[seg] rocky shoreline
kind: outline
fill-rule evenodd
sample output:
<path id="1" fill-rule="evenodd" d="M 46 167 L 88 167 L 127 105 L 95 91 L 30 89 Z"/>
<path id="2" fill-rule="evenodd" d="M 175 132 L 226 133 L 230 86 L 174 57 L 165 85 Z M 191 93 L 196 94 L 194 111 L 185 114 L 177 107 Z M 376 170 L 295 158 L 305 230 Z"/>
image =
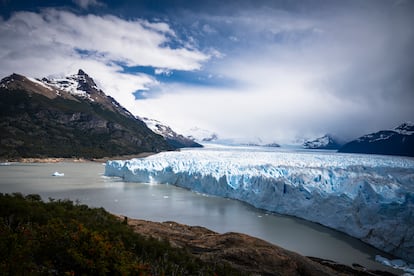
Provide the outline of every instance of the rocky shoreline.
<path id="1" fill-rule="evenodd" d="M 125 221 L 136 232 L 147 237 L 150 237 L 161 240 L 167 240 L 172 246 L 186 249 L 189 252 L 196 257 L 210 264 L 227 264 L 241 272 L 248 275 L 365 275 L 396 275 L 389 272 L 381 271 L 373 271 L 356 264 L 351 267 L 328 260 L 311 257 L 306 257 L 259 239 L 243 234 L 232 232 L 221 234 L 199 226 L 190 226 L 170 221 L 164 222 L 155 222 L 128 218 L 119 216 L 120 219 Z"/>

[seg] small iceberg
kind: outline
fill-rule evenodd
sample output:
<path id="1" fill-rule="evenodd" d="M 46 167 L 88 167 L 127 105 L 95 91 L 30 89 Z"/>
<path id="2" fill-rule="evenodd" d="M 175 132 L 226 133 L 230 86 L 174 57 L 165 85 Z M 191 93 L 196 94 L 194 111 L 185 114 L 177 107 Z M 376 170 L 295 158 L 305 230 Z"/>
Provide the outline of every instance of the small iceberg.
<path id="1" fill-rule="evenodd" d="M 60 173 L 56 171 L 56 172 L 53 173 L 52 176 L 60 176 L 60 177 L 64 176 L 64 173 Z"/>

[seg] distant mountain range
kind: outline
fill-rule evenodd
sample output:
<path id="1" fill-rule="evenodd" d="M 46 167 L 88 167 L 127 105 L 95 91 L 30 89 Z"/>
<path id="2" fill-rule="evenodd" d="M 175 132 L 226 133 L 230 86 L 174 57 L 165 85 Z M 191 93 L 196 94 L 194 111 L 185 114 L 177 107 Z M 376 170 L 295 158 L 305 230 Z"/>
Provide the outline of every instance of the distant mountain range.
<path id="1" fill-rule="evenodd" d="M 414 156 L 414 123 L 408 122 L 404 123 L 392 130 L 383 130 L 373 133 L 365 135 L 342 146 L 339 150 L 339 152 L 352 153 L 359 153 L 378 154 L 391 155 Z"/>
<path id="2" fill-rule="evenodd" d="M 308 140 L 303 143 L 303 147 L 307 149 L 318 149 L 335 150 L 339 149 L 341 147 L 341 143 L 339 142 L 329 134 L 327 134 L 322 137 L 312 140 Z"/>
<path id="3" fill-rule="evenodd" d="M 414 124 L 410 122 L 406 122 L 391 130 L 381 130 L 377 132 L 365 135 L 346 143 L 342 143 L 328 134 L 327 134 L 322 137 L 312 140 L 307 140 L 301 145 L 307 149 L 319 149 L 338 150 L 338 152 L 351 153 L 381 154 L 388 155 L 414 156 Z"/>
<path id="4" fill-rule="evenodd" d="M 147 127 L 148 127 L 154 132 L 164 137 L 169 144 L 173 147 L 175 148 L 196 147 L 203 147 L 202 145 L 194 141 L 195 140 L 177 133 L 171 129 L 172 128 L 154 119 L 150 119 L 145 117 L 138 117 L 138 120 L 139 119 L 146 123 Z"/>
<path id="5" fill-rule="evenodd" d="M 260 137 L 250 138 L 224 138 L 212 131 L 197 127 L 193 127 L 186 132 L 187 138 L 203 144 L 207 144 L 209 143 L 228 146 L 245 146 L 250 147 L 248 146 L 265 147 L 280 147 L 279 143 L 273 142 L 264 142 Z"/>
<path id="6" fill-rule="evenodd" d="M 67 77 L 35 79 L 16 74 L 12 74 L 0 81 L 0 158 L 43 157 L 74 157 L 95 158 L 107 156 L 134 154 L 145 152 L 157 152 L 185 147 L 201 147 L 200 143 L 211 142 L 232 145 L 246 145 L 278 147 L 278 143 L 263 144 L 260 139 L 256 142 L 228 139 L 220 139 L 216 133 L 199 128 L 191 128 L 185 136 L 177 133 L 161 122 L 152 119 L 136 117 L 118 103 L 114 98 L 107 96 L 82 69 L 76 74 Z M 336 149 L 340 152 L 380 154 L 414 156 L 414 123 L 404 123 L 392 130 L 383 130 L 363 136 L 343 145 L 329 135 L 312 140 L 305 141 L 302 146 L 309 149 Z"/>
<path id="7" fill-rule="evenodd" d="M 38 157 L 82 157 L 89 158 L 140 153 L 145 152 L 157 152 L 175 149 L 164 138 L 150 130 L 145 123 L 136 118 L 113 98 L 106 95 L 84 71 L 79 70 L 77 74 L 57 79 L 45 78 L 41 79 L 35 79 L 16 74 L 11 75 L 1 80 L 0 85 L 0 158 Z"/>

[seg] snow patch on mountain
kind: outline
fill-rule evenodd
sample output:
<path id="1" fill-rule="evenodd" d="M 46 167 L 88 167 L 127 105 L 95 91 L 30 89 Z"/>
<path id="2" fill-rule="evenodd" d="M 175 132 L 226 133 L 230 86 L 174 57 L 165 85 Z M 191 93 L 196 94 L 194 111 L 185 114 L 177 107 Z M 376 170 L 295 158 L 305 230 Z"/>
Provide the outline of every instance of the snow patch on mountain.
<path id="1" fill-rule="evenodd" d="M 4 88 L 10 90 L 23 90 L 43 95 L 51 99 L 58 97 L 63 97 L 64 99 L 75 100 L 78 98 L 85 99 L 96 104 L 99 104 L 109 109 L 109 110 L 118 112 L 127 117 L 134 118 L 136 117 L 132 114 L 120 104 L 112 97 L 105 94 L 96 84 L 94 80 L 81 69 L 79 69 L 77 74 L 70 75 L 65 77 L 57 76 L 40 79 L 38 79 L 17 74 L 13 74 L 2 79 L 0 83 L 0 88 Z"/>
<path id="2" fill-rule="evenodd" d="M 357 153 L 380 154 L 395 155 L 410 156 L 414 156 L 414 125 L 410 122 L 406 122 L 397 127 L 392 130 L 383 130 L 362 136 L 342 146 L 339 150 L 341 152 Z"/>
<path id="3" fill-rule="evenodd" d="M 241 200 L 259 208 L 283 214 L 292 215 L 316 222 L 346 233 L 394 255 L 410 261 L 414 260 L 414 160 L 409 158 L 386 156 L 329 153 L 291 152 L 250 149 L 244 148 L 209 148 L 202 150 L 189 150 L 178 152 L 165 152 L 143 159 L 134 159 L 126 161 L 107 161 L 104 175 L 122 177 L 125 181 L 167 183 L 204 193 Z"/>
<path id="4" fill-rule="evenodd" d="M 130 113 L 122 107 L 113 98 L 106 95 L 96 84 L 93 79 L 86 74 L 82 69 L 79 69 L 77 74 L 70 75 L 66 76 L 55 76 L 42 79 L 43 84 L 53 88 L 57 90 L 57 95 L 61 95 L 60 91 L 66 92 L 74 96 L 85 98 L 93 102 L 97 101 L 101 103 L 109 101 L 101 99 L 109 97 L 112 101 L 114 106 L 118 106 L 119 108 L 124 110 L 123 113 Z"/>
<path id="5" fill-rule="evenodd" d="M 394 129 L 394 131 L 402 135 L 413 135 L 414 133 L 414 123 L 410 122 L 405 122 Z"/>
<path id="6" fill-rule="evenodd" d="M 391 138 L 393 136 L 397 134 L 410 136 L 414 134 L 414 124 L 410 122 L 406 122 L 402 124 L 391 130 L 383 130 L 378 132 L 365 135 L 357 139 L 359 141 L 367 141 L 372 143 L 373 142 L 383 140 L 387 140 Z"/>
<path id="7" fill-rule="evenodd" d="M 52 91 L 54 90 L 50 87 L 50 86 L 39 80 L 31 77 L 26 77 L 26 78 L 34 83 L 39 85 L 43 87 Z"/>
<path id="8" fill-rule="evenodd" d="M 308 140 L 303 143 L 303 147 L 309 149 L 338 149 L 340 146 L 340 144 L 331 136 L 327 134 L 323 136 L 314 140 Z"/>
<path id="9" fill-rule="evenodd" d="M 60 90 L 62 90 L 76 96 L 79 96 L 87 98 L 93 100 L 90 96 L 90 94 L 88 90 L 87 90 L 85 86 L 82 86 L 82 83 L 86 83 L 86 78 L 85 74 L 77 74 L 59 78 L 43 78 L 42 81 L 46 84 L 54 87 Z M 92 84 L 91 88 L 98 90 L 100 89 L 95 85 L 97 84 Z"/>
<path id="10" fill-rule="evenodd" d="M 194 139 L 189 138 L 177 133 L 168 126 L 164 124 L 157 120 L 144 117 L 138 117 L 138 119 L 143 121 L 147 126 L 150 129 L 154 132 L 162 136 L 166 139 L 169 144 L 175 148 L 194 147 L 201 147 L 203 146 L 199 144 L 194 141 Z"/>
<path id="11" fill-rule="evenodd" d="M 159 121 L 154 119 L 152 119 L 145 117 L 138 117 L 138 119 L 142 120 L 147 126 L 149 128 L 154 132 L 163 136 L 164 137 L 168 137 L 172 138 L 178 135 L 177 134 L 177 133 L 173 131 L 170 127 L 163 124 Z"/>

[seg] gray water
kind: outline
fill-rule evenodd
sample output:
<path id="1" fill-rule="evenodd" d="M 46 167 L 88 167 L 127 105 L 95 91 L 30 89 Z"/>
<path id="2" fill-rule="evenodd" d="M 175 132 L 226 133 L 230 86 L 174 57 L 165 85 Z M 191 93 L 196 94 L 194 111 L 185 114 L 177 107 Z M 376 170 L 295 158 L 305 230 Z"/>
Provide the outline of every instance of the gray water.
<path id="1" fill-rule="evenodd" d="M 260 238 L 306 256 L 312 256 L 327 259 L 346 264 L 358 263 L 368 268 L 395 271 L 374 261 L 375 255 L 390 256 L 358 240 L 336 231 L 304 220 L 288 216 L 279 215 L 260 210 L 238 201 L 195 193 L 172 185 L 136 183 L 127 183 L 118 178 L 111 178 L 103 176 L 104 170 L 103 164 L 89 162 L 85 163 L 38 163 L 32 164 L 14 163 L 0 166 L 0 192 L 5 193 L 20 192 L 24 194 L 37 193 L 45 200 L 49 198 L 78 200 L 82 203 L 95 207 L 103 207 L 110 212 L 134 218 L 156 221 L 174 221 L 190 225 L 200 225 L 221 233 L 232 231 L 244 233 Z M 61 177 L 51 176 L 55 171 L 65 174 Z"/>

